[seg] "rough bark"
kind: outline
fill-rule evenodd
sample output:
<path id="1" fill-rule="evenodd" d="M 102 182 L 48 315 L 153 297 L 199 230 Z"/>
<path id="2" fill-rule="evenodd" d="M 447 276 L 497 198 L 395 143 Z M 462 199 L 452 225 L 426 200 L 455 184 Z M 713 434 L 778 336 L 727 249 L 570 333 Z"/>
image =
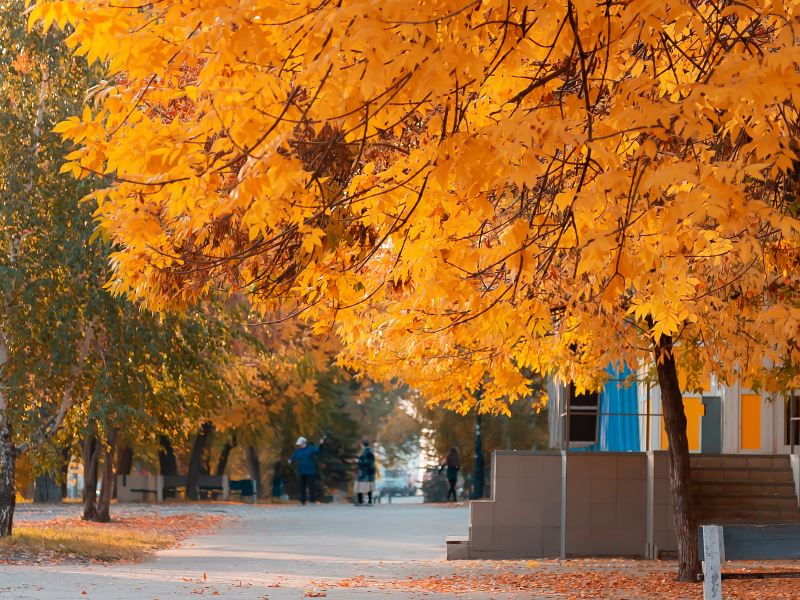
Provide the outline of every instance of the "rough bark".
<path id="1" fill-rule="evenodd" d="M 10 427 L 0 413 L 0 538 L 12 535 L 16 497 L 15 480 L 15 465 L 16 455 Z"/>
<path id="2" fill-rule="evenodd" d="M 213 425 L 209 422 L 204 422 L 200 431 L 194 441 L 187 470 L 186 495 L 187 499 L 194 500 L 199 500 L 198 482 L 202 467 L 203 457 L 211 438 L 213 431 Z"/>
<path id="3" fill-rule="evenodd" d="M 230 440 L 225 443 L 219 457 L 216 468 L 215 473 L 216 476 L 222 476 L 225 472 L 231 451 L 235 448 L 237 444 L 235 435 Z"/>
<path id="4" fill-rule="evenodd" d="M 83 513 L 82 518 L 85 520 L 95 520 L 97 511 L 96 504 L 96 497 L 98 478 L 99 447 L 95 435 L 89 435 L 84 439 L 83 446 L 83 460 L 84 470 Z"/>
<path id="5" fill-rule="evenodd" d="M 257 498 L 264 498 L 264 492 L 261 479 L 261 471 L 259 458 L 256 450 L 253 446 L 249 445 L 246 450 L 247 465 L 250 478 L 256 481 L 257 489 Z"/>
<path id="6" fill-rule="evenodd" d="M 54 470 L 37 475 L 34 481 L 34 503 L 60 503 L 62 500 L 62 489 L 59 480 L 58 472 Z"/>
<path id="7" fill-rule="evenodd" d="M 693 507 L 688 439 L 686 431 L 687 424 L 674 357 L 671 337 L 662 336 L 656 350 L 657 373 L 661 392 L 663 419 L 668 441 L 669 470 L 678 553 L 678 581 L 696 582 L 701 571 L 698 553 L 698 532 Z"/>
<path id="8" fill-rule="evenodd" d="M 178 468 L 177 461 L 172 444 L 167 436 L 161 435 L 159 438 L 159 442 L 161 447 L 159 451 L 159 460 L 160 474 L 163 476 L 171 476 L 178 475 Z"/>
<path id="9" fill-rule="evenodd" d="M 69 474 L 69 468 L 71 460 L 71 454 L 68 443 L 61 451 L 62 461 L 60 468 L 60 490 L 62 499 L 67 498 L 68 491 L 67 489 L 67 485 Z"/>
<path id="10" fill-rule="evenodd" d="M 117 475 L 130 475 L 132 469 L 133 455 L 133 449 L 127 445 L 121 445 L 118 450 L 117 455 L 117 459 L 115 471 Z M 113 498 L 117 499 L 117 479 L 115 475 L 114 484 Z"/>
<path id="11" fill-rule="evenodd" d="M 161 476 L 173 476 L 178 475 L 178 468 L 177 461 L 172 444 L 166 435 L 159 435 L 159 441 L 160 447 L 158 456 L 159 458 L 159 470 Z M 176 497 L 176 492 L 174 488 L 168 488 L 164 490 L 164 498 L 172 498 Z"/>
<path id="12" fill-rule="evenodd" d="M 109 437 L 108 444 L 104 451 L 104 456 L 103 473 L 101 485 L 101 491 L 94 520 L 98 522 L 110 522 L 110 506 L 115 485 L 115 456 L 117 432 L 114 429 Z"/>
<path id="13" fill-rule="evenodd" d="M 130 475 L 131 473 L 134 453 L 132 447 L 125 445 L 123 445 L 118 448 L 117 457 L 116 474 L 121 475 Z"/>

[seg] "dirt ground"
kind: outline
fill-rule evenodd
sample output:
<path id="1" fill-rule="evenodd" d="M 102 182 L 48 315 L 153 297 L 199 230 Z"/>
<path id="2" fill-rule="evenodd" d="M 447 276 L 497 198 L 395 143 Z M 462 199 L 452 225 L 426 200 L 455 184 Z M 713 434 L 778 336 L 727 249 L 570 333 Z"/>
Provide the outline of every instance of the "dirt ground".
<path id="1" fill-rule="evenodd" d="M 115 507 L 119 516 L 168 515 L 195 512 L 225 516 L 222 524 L 207 533 L 195 532 L 178 547 L 158 552 L 153 560 L 131 564 L 100 565 L 71 562 L 56 564 L 0 564 L 0 600 L 144 600 L 163 600 L 206 595 L 229 599 L 275 600 L 320 597 L 335 599 L 365 598 L 460 599 L 604 599 L 613 600 L 674 599 L 701 600 L 702 586 L 674 583 L 675 563 L 628 560 L 445 561 L 445 536 L 467 534 L 468 518 L 466 506 L 436 506 L 398 503 L 359 508 L 347 505 L 301 506 L 210 504 L 169 504 L 158 507 L 139 505 Z M 726 600 L 800 600 L 800 579 L 725 580 Z M 78 506 L 44 508 L 23 504 L 18 515 L 19 522 L 77 515 Z M 800 571 L 800 562 L 765 565 L 727 564 L 727 571 L 778 569 Z"/>

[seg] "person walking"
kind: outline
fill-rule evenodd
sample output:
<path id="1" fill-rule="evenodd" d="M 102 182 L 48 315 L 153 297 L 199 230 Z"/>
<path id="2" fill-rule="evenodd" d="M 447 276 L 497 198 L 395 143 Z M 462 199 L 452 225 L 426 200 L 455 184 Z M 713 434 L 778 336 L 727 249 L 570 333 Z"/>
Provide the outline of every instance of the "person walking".
<path id="1" fill-rule="evenodd" d="M 318 471 L 315 457 L 319 452 L 325 440 L 321 440 L 318 446 L 308 443 L 307 438 L 300 436 L 296 442 L 296 449 L 289 461 L 289 463 L 297 466 L 300 484 L 300 500 L 302 505 L 305 505 L 307 497 L 312 504 L 316 502 L 316 487 L 318 475 Z"/>
<path id="2" fill-rule="evenodd" d="M 364 438 L 361 443 L 362 445 L 362 451 L 358 459 L 357 468 L 357 480 L 355 484 L 355 491 L 358 505 L 364 505 L 364 494 L 368 495 L 368 505 L 373 505 L 373 493 L 375 488 L 376 470 L 374 453 L 372 451 L 368 440 Z"/>
<path id="3" fill-rule="evenodd" d="M 446 474 L 449 485 L 447 497 L 448 502 L 449 501 L 452 493 L 453 502 L 457 502 L 457 496 L 456 487 L 459 471 L 461 467 L 461 463 L 459 453 L 456 447 L 452 447 L 445 460 Z"/>

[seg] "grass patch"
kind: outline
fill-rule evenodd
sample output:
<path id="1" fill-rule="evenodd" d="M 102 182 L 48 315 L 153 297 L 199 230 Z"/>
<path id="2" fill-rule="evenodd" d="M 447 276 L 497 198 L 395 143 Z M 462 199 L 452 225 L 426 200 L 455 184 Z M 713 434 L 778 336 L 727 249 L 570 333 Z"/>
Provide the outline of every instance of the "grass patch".
<path id="1" fill-rule="evenodd" d="M 14 529 L 14 534 L 10 537 L 0 539 L 0 563 L 83 562 L 97 562 L 104 563 L 140 561 L 150 556 L 155 551 L 173 546 L 193 533 L 206 531 L 216 525 L 222 517 L 191 514 L 164 517 L 156 516 L 123 518 L 104 524 L 82 521 L 78 519 L 57 519 L 41 522 L 19 523 Z"/>
<path id="2" fill-rule="evenodd" d="M 0 554 L 7 555 L 10 560 L 51 560 L 55 559 L 85 561 L 110 562 L 141 560 L 157 549 L 169 547 L 175 540 L 170 535 L 160 536 L 148 532 L 126 531 L 111 529 L 104 531 L 100 528 L 90 528 L 64 524 L 59 526 L 46 526 L 20 525 L 15 528 L 14 536 L 0 541 Z"/>

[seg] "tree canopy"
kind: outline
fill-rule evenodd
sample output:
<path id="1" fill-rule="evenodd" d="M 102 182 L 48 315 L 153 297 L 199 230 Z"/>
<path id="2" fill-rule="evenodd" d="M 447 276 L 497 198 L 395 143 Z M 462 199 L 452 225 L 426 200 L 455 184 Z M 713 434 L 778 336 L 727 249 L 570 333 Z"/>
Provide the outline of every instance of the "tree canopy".
<path id="1" fill-rule="evenodd" d="M 378 374 L 401 373 L 433 398 L 451 400 L 482 384 L 487 402 L 526 392 L 520 369 L 553 370 L 587 385 L 608 362 L 638 363 L 663 333 L 682 340 L 687 365 L 709 363 L 722 378 L 757 377 L 765 361 L 780 365 L 797 362 L 796 256 L 798 225 L 794 213 L 798 86 L 797 2 L 595 2 L 542 0 L 533 2 L 285 3 L 167 2 L 129 6 L 98 0 L 38 3 L 30 19 L 75 26 L 67 41 L 78 54 L 103 61 L 108 70 L 83 112 L 56 128 L 78 145 L 63 170 L 106 177 L 109 186 L 93 194 L 102 226 L 119 246 L 109 287 L 158 309 L 186 305 L 218 286 L 243 291 L 264 311 L 291 297 L 318 323 L 335 324 L 353 362 Z"/>

